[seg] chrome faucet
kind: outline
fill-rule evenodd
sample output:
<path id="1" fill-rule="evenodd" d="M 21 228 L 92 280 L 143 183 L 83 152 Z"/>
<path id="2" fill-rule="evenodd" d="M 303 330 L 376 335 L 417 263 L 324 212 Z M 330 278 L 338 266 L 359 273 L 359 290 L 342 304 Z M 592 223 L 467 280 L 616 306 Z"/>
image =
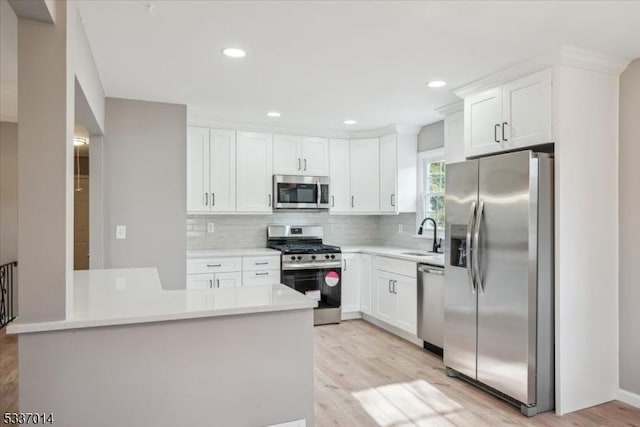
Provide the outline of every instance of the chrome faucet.
<path id="1" fill-rule="evenodd" d="M 423 233 L 423 227 L 425 223 L 425 222 L 430 221 L 433 223 L 433 244 L 432 251 L 433 253 L 437 253 L 439 248 L 441 248 L 442 244 L 441 243 L 441 238 L 439 243 L 437 237 L 437 224 L 436 222 L 433 218 L 429 217 L 425 217 L 421 223 L 418 231 L 418 235 L 422 235 Z"/>

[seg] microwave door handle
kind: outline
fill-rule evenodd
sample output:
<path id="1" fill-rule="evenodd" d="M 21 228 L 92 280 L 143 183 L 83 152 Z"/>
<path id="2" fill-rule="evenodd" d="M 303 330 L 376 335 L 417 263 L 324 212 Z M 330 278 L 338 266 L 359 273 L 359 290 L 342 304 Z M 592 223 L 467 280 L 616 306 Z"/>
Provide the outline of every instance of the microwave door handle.
<path id="1" fill-rule="evenodd" d="M 318 208 L 320 208 L 321 200 L 321 185 L 319 179 L 317 182 L 316 180 L 317 192 L 317 198 L 316 203 Z"/>

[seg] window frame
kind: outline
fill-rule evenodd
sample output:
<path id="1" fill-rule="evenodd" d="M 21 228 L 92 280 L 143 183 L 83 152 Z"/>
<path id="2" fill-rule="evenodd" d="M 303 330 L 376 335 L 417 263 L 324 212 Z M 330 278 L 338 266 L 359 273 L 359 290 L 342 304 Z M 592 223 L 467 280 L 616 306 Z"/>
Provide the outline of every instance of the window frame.
<path id="1" fill-rule="evenodd" d="M 425 224 L 422 237 L 417 234 L 421 223 L 424 218 L 425 210 L 425 195 L 434 193 L 425 193 L 424 185 L 425 181 L 424 176 L 425 172 L 424 167 L 425 163 L 430 163 L 440 161 L 445 162 L 444 148 L 439 148 L 418 152 L 417 161 L 417 201 L 416 224 L 416 237 L 432 239 L 432 228 L 427 228 L 431 224 Z M 441 228 L 437 228 L 437 237 L 444 239 L 445 235 L 445 227 Z"/>

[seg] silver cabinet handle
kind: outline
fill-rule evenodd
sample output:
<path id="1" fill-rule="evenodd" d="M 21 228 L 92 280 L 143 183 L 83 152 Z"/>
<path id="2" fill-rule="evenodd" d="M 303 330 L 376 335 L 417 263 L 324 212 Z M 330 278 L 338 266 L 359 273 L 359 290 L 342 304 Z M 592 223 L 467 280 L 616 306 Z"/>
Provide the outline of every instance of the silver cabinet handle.
<path id="1" fill-rule="evenodd" d="M 268 262 L 254 262 L 254 265 L 268 265 Z"/>
<path id="2" fill-rule="evenodd" d="M 208 193 L 205 192 L 204 194 L 205 196 L 205 206 L 208 206 Z"/>
<path id="3" fill-rule="evenodd" d="M 301 170 L 301 160 L 300 158 L 296 159 L 298 160 L 298 166 L 297 170 Z"/>
<path id="4" fill-rule="evenodd" d="M 393 287 L 392 287 L 394 295 L 395 294 L 397 294 L 397 280 L 394 280 L 393 283 Z"/>
<path id="5" fill-rule="evenodd" d="M 332 197 L 332 203 L 331 207 L 335 207 L 335 197 L 334 195 L 330 196 Z"/>
<path id="6" fill-rule="evenodd" d="M 472 294 L 475 294 L 476 290 L 476 286 L 475 282 L 473 266 L 473 259 L 470 255 L 475 251 L 472 248 L 472 232 L 476 211 L 476 202 L 472 202 L 469 214 L 467 227 L 466 240 L 466 244 L 467 256 L 466 254 L 467 271 L 471 287 Z"/>
<path id="7" fill-rule="evenodd" d="M 494 140 L 496 143 L 500 143 L 500 139 L 499 141 L 497 134 L 497 130 L 500 126 L 500 124 L 495 124 L 494 127 Z"/>
<path id="8" fill-rule="evenodd" d="M 209 280 L 210 284 L 210 288 L 213 288 L 213 279 L 211 279 Z"/>
<path id="9" fill-rule="evenodd" d="M 304 171 L 308 170 L 307 169 L 307 159 L 304 159 Z"/>
<path id="10" fill-rule="evenodd" d="M 394 198 L 395 198 L 395 194 L 391 194 L 391 202 L 390 202 L 392 207 L 395 207 L 395 203 Z"/>
<path id="11" fill-rule="evenodd" d="M 220 288 L 220 284 L 219 279 L 216 279 L 216 284 L 217 288 Z"/>
<path id="12" fill-rule="evenodd" d="M 507 142 L 507 139 L 505 137 L 505 125 L 509 125 L 508 124 L 507 122 L 503 122 L 501 128 L 502 126 L 502 140 L 503 142 Z"/>
<path id="13" fill-rule="evenodd" d="M 268 196 L 268 206 L 271 207 L 272 205 L 272 196 L 270 193 Z"/>
<path id="14" fill-rule="evenodd" d="M 393 293 L 391 289 L 392 284 L 392 280 L 389 280 L 388 283 L 388 289 L 389 293 Z"/>
<path id="15" fill-rule="evenodd" d="M 356 207 L 354 205 L 354 198 L 356 197 L 352 196 L 351 199 L 351 204 L 352 208 Z"/>
<path id="16" fill-rule="evenodd" d="M 212 202 L 211 205 L 214 206 L 215 206 L 215 193 L 212 192 L 211 194 L 211 198 Z"/>
<path id="17" fill-rule="evenodd" d="M 475 227 L 473 238 L 473 251 L 472 249 L 473 264 L 476 278 L 477 288 L 482 295 L 485 291 L 480 270 L 479 259 L 479 237 L 484 207 L 484 201 L 480 201 L 476 218 Z"/>
<path id="18" fill-rule="evenodd" d="M 256 276 L 267 276 L 270 274 L 267 272 L 263 272 L 265 273 L 255 273 Z"/>
<path id="19" fill-rule="evenodd" d="M 344 263 L 343 270 L 344 271 L 346 272 L 347 270 L 347 260 L 345 259 L 343 259 L 343 265 Z"/>
<path id="20" fill-rule="evenodd" d="M 221 264 L 208 264 L 205 266 L 210 267 L 221 267 Z"/>

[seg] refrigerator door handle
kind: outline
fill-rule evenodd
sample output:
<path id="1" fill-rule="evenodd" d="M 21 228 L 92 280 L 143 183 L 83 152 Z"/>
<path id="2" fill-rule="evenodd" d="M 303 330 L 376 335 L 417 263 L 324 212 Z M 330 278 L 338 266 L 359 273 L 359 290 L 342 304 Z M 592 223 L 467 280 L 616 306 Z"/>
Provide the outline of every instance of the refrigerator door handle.
<path id="1" fill-rule="evenodd" d="M 484 201 L 480 201 L 479 203 L 477 215 L 475 223 L 474 233 L 473 238 L 473 247 L 472 252 L 473 264 L 473 268 L 475 271 L 476 283 L 476 287 L 479 293 L 483 294 L 485 290 L 481 275 L 480 267 L 479 262 L 479 241 L 480 229 L 483 215 L 484 207 Z"/>
<path id="2" fill-rule="evenodd" d="M 475 253 L 472 249 L 472 232 L 476 210 L 476 202 L 472 202 L 469 214 L 466 237 L 466 244 L 467 252 Z M 476 289 L 473 268 L 474 263 L 471 256 L 467 256 L 467 271 L 471 288 L 472 295 L 476 293 Z"/>

